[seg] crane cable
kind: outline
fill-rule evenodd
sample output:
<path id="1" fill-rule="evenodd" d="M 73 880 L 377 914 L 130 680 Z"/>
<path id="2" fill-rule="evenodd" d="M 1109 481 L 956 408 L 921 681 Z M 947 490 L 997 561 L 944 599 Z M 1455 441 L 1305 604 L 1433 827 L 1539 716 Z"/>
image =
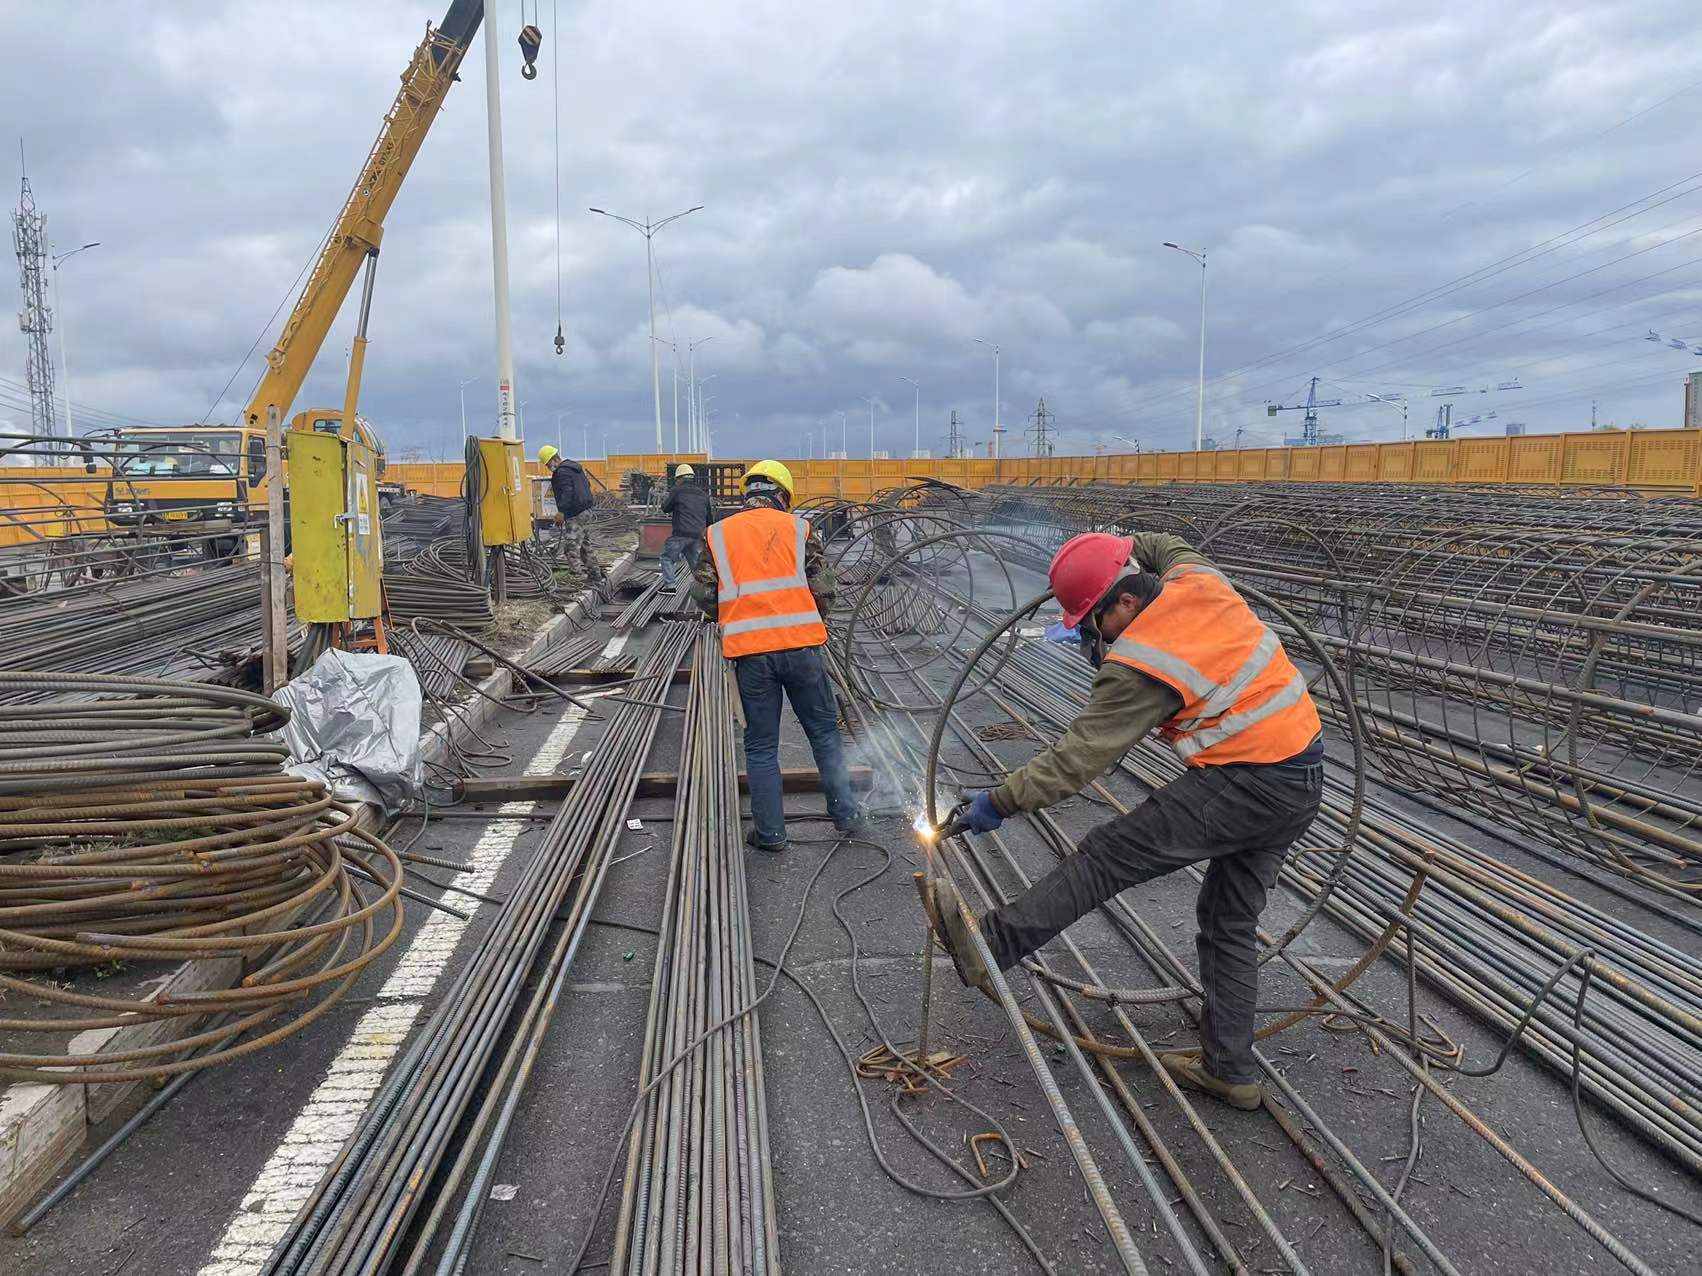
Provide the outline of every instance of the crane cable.
<path id="1" fill-rule="evenodd" d="M 553 343 L 558 356 L 564 353 L 565 345 L 562 317 L 561 222 L 560 191 L 559 58 L 559 24 L 556 0 L 552 0 L 552 68 L 554 127 L 553 139 L 555 204 L 555 243 L 558 329 Z"/>
<path id="2" fill-rule="evenodd" d="M 535 63 L 541 47 L 542 34 L 537 24 L 537 0 L 533 2 L 533 21 L 528 24 L 525 20 L 525 2 L 522 0 L 520 5 L 522 28 L 518 38 L 523 60 L 521 72 L 524 79 L 533 80 L 538 75 Z"/>

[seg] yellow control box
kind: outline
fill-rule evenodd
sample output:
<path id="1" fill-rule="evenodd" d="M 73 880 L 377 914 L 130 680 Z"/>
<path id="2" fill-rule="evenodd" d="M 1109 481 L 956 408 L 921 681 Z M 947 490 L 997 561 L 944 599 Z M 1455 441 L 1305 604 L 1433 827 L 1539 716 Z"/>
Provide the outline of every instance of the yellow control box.
<path id="1" fill-rule="evenodd" d="M 287 435 L 289 500 L 295 615 L 303 623 L 343 622 L 375 618 L 382 611 L 382 548 L 378 496 L 378 460 L 376 451 L 366 443 L 329 434 L 293 430 Z"/>
<path id="2" fill-rule="evenodd" d="M 532 536 L 532 518 L 525 472 L 523 441 L 481 437 L 478 441 L 480 460 L 479 489 L 482 541 L 487 547 L 523 543 Z"/>

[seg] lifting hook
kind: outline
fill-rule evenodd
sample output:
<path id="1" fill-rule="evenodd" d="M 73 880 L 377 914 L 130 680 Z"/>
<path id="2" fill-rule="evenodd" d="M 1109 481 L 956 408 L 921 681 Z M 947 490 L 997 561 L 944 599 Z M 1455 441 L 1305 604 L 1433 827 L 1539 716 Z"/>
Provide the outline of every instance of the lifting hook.
<path id="1" fill-rule="evenodd" d="M 526 80 L 534 80 L 538 74 L 535 64 L 541 47 L 542 32 L 538 26 L 530 24 L 523 26 L 518 39 L 523 59 L 521 74 Z"/>
<path id="2" fill-rule="evenodd" d="M 563 354 L 565 349 L 565 339 L 561 325 L 558 322 L 558 330 L 554 339 L 555 350 L 558 355 Z"/>

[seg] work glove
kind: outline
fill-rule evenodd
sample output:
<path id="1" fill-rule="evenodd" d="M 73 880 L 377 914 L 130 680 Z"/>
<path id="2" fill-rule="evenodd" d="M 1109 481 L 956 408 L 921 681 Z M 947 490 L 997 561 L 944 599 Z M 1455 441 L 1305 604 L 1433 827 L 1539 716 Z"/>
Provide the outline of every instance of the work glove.
<path id="1" fill-rule="evenodd" d="M 1047 625 L 1044 631 L 1044 636 L 1047 640 L 1055 642 L 1079 642 L 1079 633 L 1076 627 L 1066 627 L 1062 622 L 1058 621 Z"/>
<path id="2" fill-rule="evenodd" d="M 963 817 L 966 828 L 971 832 L 982 834 L 994 831 L 1002 825 L 1004 817 L 999 813 L 994 805 L 990 791 L 976 791 L 971 796 L 968 808 Z"/>

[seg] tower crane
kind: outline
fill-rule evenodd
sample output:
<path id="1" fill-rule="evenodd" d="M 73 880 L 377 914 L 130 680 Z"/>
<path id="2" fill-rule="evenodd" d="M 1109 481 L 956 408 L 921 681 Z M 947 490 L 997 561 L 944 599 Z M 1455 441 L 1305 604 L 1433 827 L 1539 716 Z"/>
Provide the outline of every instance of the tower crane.
<path id="1" fill-rule="evenodd" d="M 1331 437 L 1327 439 L 1320 434 L 1317 413 L 1317 408 L 1341 406 L 1345 400 L 1338 398 L 1319 400 L 1316 394 L 1319 378 L 1315 376 L 1309 380 L 1305 403 L 1290 404 L 1266 402 L 1267 416 L 1275 417 L 1281 411 L 1304 410 L 1302 436 L 1284 439 L 1285 445 L 1294 446 L 1317 446 L 1326 442 L 1340 442 L 1339 438 Z"/>

